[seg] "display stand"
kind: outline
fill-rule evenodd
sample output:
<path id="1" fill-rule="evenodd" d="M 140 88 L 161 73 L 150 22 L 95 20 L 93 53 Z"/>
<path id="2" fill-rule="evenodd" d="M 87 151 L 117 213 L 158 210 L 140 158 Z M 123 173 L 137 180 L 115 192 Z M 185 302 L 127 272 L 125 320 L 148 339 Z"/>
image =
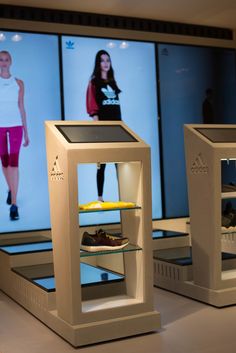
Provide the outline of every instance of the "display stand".
<path id="1" fill-rule="evenodd" d="M 151 212 L 150 148 L 121 122 L 67 122 L 51 121 L 46 123 L 46 133 L 52 238 L 48 231 L 16 236 L 2 237 L 0 244 L 0 289 L 10 296 L 75 347 L 155 331 L 160 328 L 160 314 L 153 309 L 152 225 Z M 81 239 L 84 229 L 79 225 L 78 164 L 97 164 L 97 162 L 115 162 L 118 166 L 120 201 L 132 201 L 136 206 L 126 209 L 120 209 L 122 235 L 129 238 L 129 245 L 120 250 L 91 253 L 79 250 Z M 93 180 L 96 184 L 96 174 Z"/>
<path id="2" fill-rule="evenodd" d="M 222 212 L 221 199 L 226 197 L 222 192 L 221 164 L 223 160 L 236 160 L 236 125 L 185 125 L 185 140 L 189 203 L 191 224 L 191 232 L 192 246 L 175 249 L 159 251 L 155 253 L 155 281 L 156 285 L 219 307 L 236 304 L 236 265 L 235 244 L 229 242 L 231 232 L 222 235 L 221 219 Z M 236 193 L 226 193 L 228 198 L 234 198 Z"/>
<path id="3" fill-rule="evenodd" d="M 150 175 L 150 149 L 141 139 L 132 132 L 121 122 L 57 122 L 46 122 L 47 153 L 49 176 L 50 210 L 51 216 L 54 266 L 56 286 L 56 310 L 52 313 L 52 320 L 46 323 L 75 346 L 79 346 L 157 330 L 160 326 L 160 316 L 153 308 L 151 232 L 152 234 Z M 81 163 L 96 163 L 99 162 L 114 162 L 118 164 L 120 200 L 133 202 L 142 207 L 138 209 L 121 210 L 122 235 L 129 238 L 131 244 L 137 247 L 137 251 L 128 252 L 124 251 L 125 284 L 123 293 L 109 297 L 105 296 L 91 300 L 83 300 L 81 294 L 80 267 L 81 258 L 80 253 L 80 245 L 82 232 L 79 226 L 78 215 L 78 183 L 77 166 Z M 103 252 L 95 256 L 105 256 Z"/>

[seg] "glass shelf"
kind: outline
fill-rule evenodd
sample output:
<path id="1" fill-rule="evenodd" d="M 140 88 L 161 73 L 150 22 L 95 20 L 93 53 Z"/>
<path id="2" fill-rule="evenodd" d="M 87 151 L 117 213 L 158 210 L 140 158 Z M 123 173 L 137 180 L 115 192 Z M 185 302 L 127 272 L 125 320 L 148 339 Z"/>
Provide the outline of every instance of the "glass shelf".
<path id="1" fill-rule="evenodd" d="M 48 241 L 44 241 L 31 243 L 18 244 L 12 245 L 0 246 L 0 250 L 10 255 L 17 255 L 31 253 L 41 252 L 48 251 L 52 251 L 52 243 L 50 240 L 46 240 Z"/>
<path id="2" fill-rule="evenodd" d="M 51 241 L 44 241 L 46 242 L 41 242 L 26 244 L 22 244 L 11 246 L 2 246 L 1 245 L 0 250 L 10 255 L 16 255 L 30 253 L 42 252 L 47 251 L 51 251 L 53 250 L 52 243 Z M 109 254 L 129 252 L 142 250 L 143 249 L 138 246 L 130 244 L 121 249 L 117 250 L 110 250 L 94 252 L 89 252 L 81 250 L 80 251 L 80 257 L 85 257 L 103 255 Z"/>
<path id="3" fill-rule="evenodd" d="M 128 245 L 121 249 L 117 250 L 109 250 L 94 252 L 90 252 L 82 250 L 80 250 L 80 257 L 87 257 L 92 256 L 105 255 L 121 253 L 129 252 L 138 251 L 142 250 L 142 248 L 136 245 L 130 244 L 128 244 Z"/>
<path id="4" fill-rule="evenodd" d="M 225 192 L 222 192 L 221 194 L 221 198 L 224 199 L 231 199 L 236 198 L 236 191 L 229 191 Z"/>
<path id="5" fill-rule="evenodd" d="M 79 210 L 79 213 L 84 213 L 99 212 L 116 211 L 121 211 L 125 210 L 126 211 L 130 210 L 141 209 L 141 207 L 139 206 L 136 206 L 132 207 L 124 207 L 112 208 L 104 209 L 106 208 L 100 209 L 93 209 L 83 210 Z"/>
<path id="6" fill-rule="evenodd" d="M 106 284 L 110 283 L 123 281 L 125 277 L 123 274 L 120 274 L 104 268 L 92 266 L 91 264 L 81 263 L 80 266 L 81 286 L 84 287 L 92 285 Z M 56 288 L 55 278 L 53 273 L 47 276 L 43 275 L 39 277 L 32 277 L 28 275 L 24 274 L 16 268 L 14 268 L 13 271 L 44 290 L 48 292 L 54 292 Z"/>
<path id="7" fill-rule="evenodd" d="M 189 234 L 187 233 L 174 231 L 170 231 L 155 229 L 152 233 L 152 237 L 154 240 L 157 239 L 164 239 L 176 237 L 188 236 Z"/>
<path id="8" fill-rule="evenodd" d="M 225 227 L 221 227 L 221 234 L 229 234 L 227 235 L 231 234 L 235 234 L 236 232 L 236 227 L 231 227 L 227 228 Z"/>

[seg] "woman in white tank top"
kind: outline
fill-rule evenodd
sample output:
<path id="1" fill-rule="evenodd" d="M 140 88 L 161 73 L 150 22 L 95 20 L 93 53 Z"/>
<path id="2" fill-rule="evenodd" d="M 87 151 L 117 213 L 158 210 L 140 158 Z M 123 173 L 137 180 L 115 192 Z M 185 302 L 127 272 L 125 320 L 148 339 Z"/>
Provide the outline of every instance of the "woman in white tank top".
<path id="1" fill-rule="evenodd" d="M 19 154 L 22 141 L 22 137 L 24 137 L 24 141 L 23 146 L 29 146 L 29 140 L 26 119 L 26 115 L 24 107 L 24 86 L 23 81 L 13 77 L 10 72 L 10 68 L 12 61 L 10 53 L 6 51 L 0 51 L 0 156 L 2 164 L 2 169 L 8 186 L 9 192 L 8 190 L 7 204 L 11 205 L 10 210 L 10 219 L 15 220 L 19 219 L 19 216 L 17 202 L 17 196 L 19 177 L 19 168 L 18 164 L 19 158 Z"/>

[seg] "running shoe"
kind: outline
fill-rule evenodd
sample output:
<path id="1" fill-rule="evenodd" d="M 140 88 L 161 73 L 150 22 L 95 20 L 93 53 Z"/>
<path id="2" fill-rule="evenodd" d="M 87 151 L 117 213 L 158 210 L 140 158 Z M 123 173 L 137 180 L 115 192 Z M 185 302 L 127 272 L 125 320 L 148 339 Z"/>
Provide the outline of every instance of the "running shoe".
<path id="1" fill-rule="evenodd" d="M 19 219 L 18 208 L 16 205 L 12 204 L 10 208 L 10 219 L 13 220 L 17 220 Z"/>
<path id="2" fill-rule="evenodd" d="M 81 249 L 87 251 L 91 252 L 95 252 L 109 250 L 118 250 L 123 248 L 128 245 L 129 241 L 129 239 L 124 237 L 119 236 L 108 233 L 101 229 L 100 230 L 95 232 L 95 234 L 91 234 L 87 232 L 84 232 L 83 235 L 81 245 Z"/>

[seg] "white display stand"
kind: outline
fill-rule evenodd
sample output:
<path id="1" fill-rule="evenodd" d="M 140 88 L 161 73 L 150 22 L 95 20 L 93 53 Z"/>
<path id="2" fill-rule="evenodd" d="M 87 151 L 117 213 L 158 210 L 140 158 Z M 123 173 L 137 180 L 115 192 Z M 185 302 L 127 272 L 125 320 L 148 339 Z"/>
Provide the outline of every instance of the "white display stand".
<path id="1" fill-rule="evenodd" d="M 190 248 L 175 249 L 163 251 L 156 254 L 155 263 L 155 284 L 159 286 L 219 307 L 236 304 L 236 262 L 235 257 L 224 253 L 222 261 L 222 252 L 235 253 L 234 237 L 235 233 L 222 234 L 221 219 L 222 210 L 221 199 L 226 197 L 221 191 L 221 161 L 227 159 L 236 159 L 236 140 L 235 125 L 185 125 L 185 136 L 186 160 L 187 171 L 189 204 L 191 224 L 191 234 L 192 246 L 190 255 Z M 234 198 L 236 193 L 227 193 L 227 198 Z M 231 142 L 226 142 L 230 134 Z M 192 257 L 192 263 L 187 261 Z M 172 260 L 178 258 L 177 262 Z"/>
<path id="2" fill-rule="evenodd" d="M 96 122 L 96 126 L 119 126 L 131 135 L 137 141 L 129 142 L 70 143 L 56 127 L 61 126 L 95 126 L 93 122 L 51 122 L 46 122 L 46 133 L 49 180 L 50 206 L 52 233 L 54 266 L 56 285 L 56 309 L 51 315 L 51 320 L 46 322 L 54 330 L 75 346 L 79 346 L 157 330 L 160 326 L 160 314 L 154 311 L 153 306 L 152 247 L 151 185 L 150 168 L 150 148 L 126 126 L 121 122 Z M 126 252 L 124 247 L 125 288 L 124 293 L 109 297 L 105 296 L 98 299 L 83 301 L 81 295 L 80 272 L 80 244 L 83 231 L 80 229 L 78 217 L 78 183 L 77 166 L 81 163 L 96 163 L 99 162 L 114 162 L 118 164 L 119 186 L 120 200 L 134 202 L 142 208 L 121 212 L 122 235 L 129 238 L 131 244 L 141 248 L 141 251 Z"/>
<path id="3" fill-rule="evenodd" d="M 46 123 L 46 133 L 51 222 L 52 232 L 47 231 L 1 236 L 0 247 L 0 289 L 11 297 L 75 347 L 155 331 L 160 328 L 160 314 L 154 310 L 153 297 L 152 229 L 151 202 L 150 149 L 145 143 L 121 122 L 67 122 L 51 121 Z M 133 201 L 138 207 L 120 210 L 122 235 L 129 238 L 130 244 L 121 250 L 92 253 L 80 252 L 80 244 L 83 232 L 87 228 L 81 228 L 79 223 L 78 192 L 78 163 L 96 163 L 99 162 L 116 162 L 118 167 L 120 201 Z M 111 136 L 116 128 L 128 138 L 129 142 L 99 142 L 70 143 L 56 127 L 75 126 L 104 128 L 109 125 Z M 86 278 L 90 271 L 98 273 L 100 280 L 90 283 Z M 115 281 L 109 280 L 109 276 L 121 279 Z M 96 183 L 96 173 L 93 181 Z M 95 231 L 92 226 L 90 232 Z"/>

